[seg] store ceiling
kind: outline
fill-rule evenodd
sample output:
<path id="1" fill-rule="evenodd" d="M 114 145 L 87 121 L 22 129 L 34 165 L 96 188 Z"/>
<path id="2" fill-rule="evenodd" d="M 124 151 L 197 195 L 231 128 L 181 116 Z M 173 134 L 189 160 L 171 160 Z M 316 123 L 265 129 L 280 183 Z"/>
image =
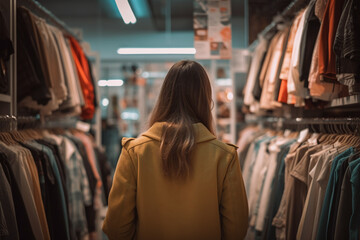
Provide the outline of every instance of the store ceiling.
<path id="1" fill-rule="evenodd" d="M 92 49 L 100 53 L 102 61 L 127 61 L 140 59 L 149 61 L 167 59 L 171 58 L 175 60 L 179 58 L 193 58 L 193 56 L 138 56 L 118 55 L 116 52 L 119 47 L 193 47 L 193 0 L 129 0 L 137 19 L 135 24 L 126 24 L 123 22 L 116 6 L 115 0 L 38 0 L 38 2 L 67 24 L 70 28 L 81 29 L 82 33 L 82 38 L 90 43 Z M 247 47 L 247 43 L 248 36 L 245 32 L 244 9 L 244 0 L 232 0 L 231 3 L 232 12 L 233 48 L 242 48 Z M 288 2 L 292 0 L 249 0 L 249 5 L 256 8 L 273 5 L 278 2 Z M 271 16 L 275 15 L 276 7 L 272 6 L 266 11 Z"/>
<path id="2" fill-rule="evenodd" d="M 193 4 L 193 0 L 129 0 L 130 3 L 137 18 L 138 23 L 131 25 L 132 32 L 142 28 L 144 24 L 148 27 L 149 21 L 153 26 L 154 30 L 161 31 L 165 31 L 165 24 L 169 19 L 171 22 L 171 31 L 188 31 L 192 30 Z M 122 21 L 114 0 L 37 0 L 61 19 L 66 19 L 71 18 L 75 19 L 82 18 L 96 19 L 100 18 L 107 21 L 112 20 L 114 24 L 121 25 L 125 25 Z M 243 0 L 232 0 L 232 15 L 235 17 L 243 16 Z M 168 14 L 172 18 L 167 18 Z"/>

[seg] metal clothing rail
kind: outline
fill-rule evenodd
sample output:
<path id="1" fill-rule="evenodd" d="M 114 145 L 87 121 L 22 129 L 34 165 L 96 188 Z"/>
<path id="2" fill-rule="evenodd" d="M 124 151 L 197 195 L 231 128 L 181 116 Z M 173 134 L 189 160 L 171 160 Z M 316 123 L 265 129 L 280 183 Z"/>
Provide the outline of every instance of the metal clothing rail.
<path id="1" fill-rule="evenodd" d="M 353 124 L 360 125 L 360 118 L 297 118 L 293 119 L 285 119 L 284 118 L 283 123 L 290 124 Z"/>
<path id="2" fill-rule="evenodd" d="M 57 27 L 66 34 L 74 37 L 78 40 L 79 40 L 75 35 L 66 25 L 63 21 L 59 19 L 51 12 L 40 4 L 38 1 L 34 0 L 17 0 L 17 6 L 23 6 L 27 8 L 32 11 L 32 12 L 38 16 L 43 18 L 53 25 Z"/>
<path id="3" fill-rule="evenodd" d="M 251 124 L 272 124 L 277 126 L 290 125 L 325 125 L 330 124 L 337 125 L 342 124 L 351 125 L 355 125 L 360 127 L 360 118 L 296 118 L 290 119 L 292 118 L 274 117 L 262 117 L 258 118 L 254 118 L 245 120 L 246 123 Z"/>
<path id="4" fill-rule="evenodd" d="M 360 118 L 297 118 L 291 119 L 287 118 L 275 117 L 269 117 L 267 118 L 263 118 L 246 121 L 249 123 L 272 123 L 293 124 L 347 124 L 360 125 Z"/>
<path id="5" fill-rule="evenodd" d="M 279 16 L 284 19 L 292 19 L 296 13 L 298 11 L 302 8 L 306 6 L 309 2 L 309 0 L 295 0 L 289 4 L 283 11 Z M 275 29 L 279 22 L 274 20 L 270 23 L 270 24 L 261 31 L 258 35 L 260 35 L 264 36 L 271 31 Z M 255 49 L 255 47 L 257 44 L 258 40 L 253 41 L 248 47 L 250 49 Z"/>
<path id="6" fill-rule="evenodd" d="M 3 115 L 5 116 L 0 116 L 0 131 L 9 131 L 16 130 L 17 122 L 17 117 L 13 115 Z"/>
<path id="7" fill-rule="evenodd" d="M 296 118 L 292 119 L 279 117 L 265 117 L 261 118 L 254 118 L 246 120 L 246 123 L 251 124 L 255 124 L 259 125 L 264 128 L 267 128 L 275 130 L 281 130 L 288 129 L 298 131 L 307 128 L 312 132 L 323 133 L 343 134 L 354 135 L 360 136 L 360 118 L 300 118 Z"/>
<path id="8" fill-rule="evenodd" d="M 80 130 L 84 132 L 89 132 L 91 128 L 91 124 L 79 120 L 78 118 L 74 117 L 69 117 L 60 119 L 52 118 L 48 118 L 44 119 L 39 116 L 25 116 L 21 117 L 17 117 L 17 126 L 18 130 L 32 128 L 32 129 L 36 128 L 47 129 L 76 129 Z"/>
<path id="9" fill-rule="evenodd" d="M 309 130 L 313 132 L 324 133 L 342 134 L 355 135 L 360 136 L 360 118 L 297 118 L 295 119 L 289 119 L 285 120 L 281 125 L 282 129 L 292 129 L 296 128 L 298 130 L 306 128 L 311 129 Z"/>

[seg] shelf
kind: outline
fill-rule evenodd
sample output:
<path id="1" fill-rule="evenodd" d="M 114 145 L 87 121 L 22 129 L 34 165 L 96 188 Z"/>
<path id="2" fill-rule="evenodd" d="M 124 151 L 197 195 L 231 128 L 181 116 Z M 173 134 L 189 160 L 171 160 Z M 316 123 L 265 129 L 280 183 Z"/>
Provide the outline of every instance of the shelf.
<path id="1" fill-rule="evenodd" d="M 347 97 L 341 98 L 340 98 L 332 100 L 328 106 L 328 108 L 337 107 L 348 106 L 358 104 L 360 104 L 360 95 L 352 95 Z"/>
<path id="2" fill-rule="evenodd" d="M 10 103 L 11 101 L 11 96 L 9 95 L 4 94 L 0 94 L 0 102 L 5 102 Z"/>

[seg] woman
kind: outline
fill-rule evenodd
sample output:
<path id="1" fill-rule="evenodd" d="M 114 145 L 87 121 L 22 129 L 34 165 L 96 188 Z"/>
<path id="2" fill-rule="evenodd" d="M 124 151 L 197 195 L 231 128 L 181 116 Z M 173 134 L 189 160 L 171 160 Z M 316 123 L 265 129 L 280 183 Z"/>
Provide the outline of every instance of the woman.
<path id="1" fill-rule="evenodd" d="M 111 191 L 109 197 L 109 204 L 107 214 L 103 226 L 103 230 L 110 239 L 153 239 L 180 240 L 194 239 L 198 240 L 219 239 L 243 239 L 247 231 L 248 211 L 247 200 L 235 146 L 222 143 L 215 138 L 212 125 L 211 104 L 211 87 L 207 74 L 201 65 L 193 61 L 180 61 L 172 66 L 165 79 L 156 105 L 152 113 L 149 130 L 136 139 L 122 139 L 123 149 L 117 166 Z"/>

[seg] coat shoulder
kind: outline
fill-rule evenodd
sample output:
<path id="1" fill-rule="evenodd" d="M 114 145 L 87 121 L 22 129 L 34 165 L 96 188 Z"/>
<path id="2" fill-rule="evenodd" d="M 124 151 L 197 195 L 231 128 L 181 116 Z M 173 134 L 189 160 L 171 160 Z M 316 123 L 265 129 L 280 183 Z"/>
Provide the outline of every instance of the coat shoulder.
<path id="1" fill-rule="evenodd" d="M 123 137 L 122 142 L 122 146 L 126 149 L 128 150 L 134 147 L 147 142 L 151 141 L 152 140 L 148 138 L 143 136 L 141 136 L 137 138 L 129 138 Z"/>
<path id="2" fill-rule="evenodd" d="M 228 143 L 225 143 L 219 140 L 215 139 L 216 140 L 212 140 L 211 143 L 215 145 L 225 151 L 229 153 L 234 153 L 238 147 L 236 145 Z"/>

